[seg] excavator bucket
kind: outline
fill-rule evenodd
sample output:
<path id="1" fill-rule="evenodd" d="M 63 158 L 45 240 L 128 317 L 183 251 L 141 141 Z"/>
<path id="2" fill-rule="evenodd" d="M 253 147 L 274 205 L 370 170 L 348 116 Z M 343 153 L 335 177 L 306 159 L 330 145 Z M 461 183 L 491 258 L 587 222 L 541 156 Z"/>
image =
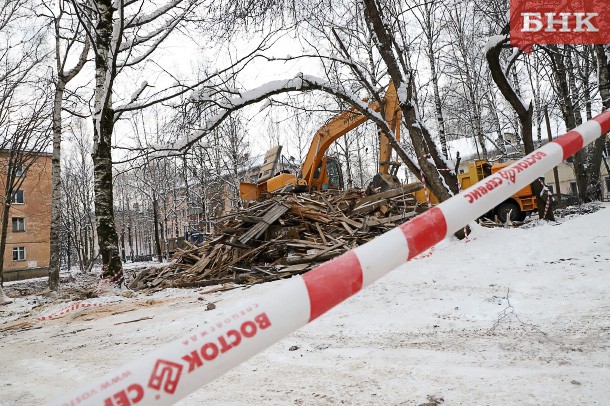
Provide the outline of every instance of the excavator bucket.
<path id="1" fill-rule="evenodd" d="M 380 172 L 375 175 L 372 180 L 367 189 L 367 194 L 375 194 L 387 191 L 393 189 L 401 187 L 401 184 L 398 178 L 394 175 L 389 174 Z"/>

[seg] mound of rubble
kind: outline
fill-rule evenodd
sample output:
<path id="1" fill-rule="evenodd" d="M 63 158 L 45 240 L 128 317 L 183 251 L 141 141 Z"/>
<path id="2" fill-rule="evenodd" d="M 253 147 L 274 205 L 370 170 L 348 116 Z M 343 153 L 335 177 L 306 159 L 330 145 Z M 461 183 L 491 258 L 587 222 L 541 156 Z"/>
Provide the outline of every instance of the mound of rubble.
<path id="1" fill-rule="evenodd" d="M 563 218 L 567 218 L 580 215 L 589 214 L 593 213 L 605 207 L 604 205 L 599 202 L 592 202 L 590 203 L 585 203 L 585 204 L 569 206 L 564 208 L 555 210 L 556 217 Z"/>
<path id="2" fill-rule="evenodd" d="M 229 283 L 238 284 L 252 284 L 285 278 L 306 272 L 318 265 L 368 241 L 402 223 L 424 210 L 416 201 L 411 193 L 422 188 L 418 183 L 368 196 L 359 190 L 317 192 L 306 194 L 270 195 L 268 199 L 230 213 L 219 219 L 213 236 L 200 245 L 177 251 L 167 268 L 143 270 L 128 286 L 133 289 L 179 287 L 196 287 Z"/>

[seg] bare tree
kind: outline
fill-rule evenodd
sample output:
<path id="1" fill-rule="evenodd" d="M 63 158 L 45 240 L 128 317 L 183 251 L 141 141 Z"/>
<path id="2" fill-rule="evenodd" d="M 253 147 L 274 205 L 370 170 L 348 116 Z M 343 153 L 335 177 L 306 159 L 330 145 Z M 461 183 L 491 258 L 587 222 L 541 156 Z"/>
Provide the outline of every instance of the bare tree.
<path id="1" fill-rule="evenodd" d="M 128 101 L 117 107 L 113 101 L 115 84 L 119 74 L 127 69 L 135 67 L 147 60 L 165 39 L 181 25 L 195 6 L 195 2 L 190 0 L 177 0 L 149 11 L 154 4 L 145 0 L 126 2 L 122 0 L 115 2 L 108 0 L 95 0 L 90 4 L 78 4 L 75 0 L 71 0 L 81 24 L 86 29 L 95 57 L 95 88 L 93 121 L 94 145 L 93 153 L 95 182 L 95 205 L 98 240 L 102 263 L 102 277 L 120 285 L 123 281 L 122 265 L 119 250 L 119 244 L 114 222 L 112 178 L 112 136 L 115 123 L 124 112 L 138 110 L 183 93 L 189 89 L 179 85 L 161 90 L 142 98 L 148 86 L 146 80 L 137 88 Z"/>
<path id="2" fill-rule="evenodd" d="M 478 16 L 473 10 L 471 1 L 445 3 L 444 15 L 449 38 L 450 52 L 445 58 L 448 69 L 448 75 L 452 78 L 455 103 L 455 110 L 462 110 L 462 115 L 459 126 L 470 130 L 475 143 L 479 157 L 483 159 L 489 159 L 483 125 L 483 94 L 485 90 L 484 81 L 486 73 L 483 56 L 478 45 L 480 41 L 476 23 Z"/>
<path id="3" fill-rule="evenodd" d="M 564 46 L 550 45 L 543 48 L 548 56 L 553 74 L 553 87 L 558 99 L 566 129 L 570 131 L 583 122 L 582 107 L 583 103 L 587 116 L 591 115 L 588 105 L 588 100 L 582 99 L 580 89 L 588 87 L 588 83 L 583 83 L 578 76 L 575 62 L 582 58 L 592 58 L 591 54 L 588 52 L 581 56 L 572 46 Z M 600 198 L 601 189 L 600 180 L 600 170 L 605 142 L 603 137 L 576 153 L 573 157 L 574 172 L 576 179 L 579 199 L 583 202 L 587 202 Z M 603 69 L 604 56 L 600 61 L 599 46 L 596 50 L 596 62 L 598 66 L 598 84 L 603 106 L 607 106 L 605 95 L 605 73 Z"/>
<path id="4" fill-rule="evenodd" d="M 48 118 L 50 110 L 50 96 L 49 88 L 38 90 L 42 98 L 34 100 L 32 104 L 19 106 L 19 111 L 13 111 L 12 116 L 3 124 L 0 133 L 0 139 L 3 145 L 0 146 L 2 173 L 6 173 L 6 177 L 0 181 L 3 187 L 3 193 L 0 197 L 3 201 L 1 216 L 2 220 L 0 231 L 0 285 L 3 281 L 4 255 L 8 234 L 8 226 L 10 215 L 10 210 L 13 203 L 23 198 L 20 189 L 28 175 L 28 171 L 35 166 L 41 154 L 48 145 L 48 138 L 50 130 Z"/>
<path id="5" fill-rule="evenodd" d="M 439 88 L 439 82 L 438 55 L 437 48 L 439 44 L 442 33 L 442 22 L 439 20 L 438 11 L 440 3 L 436 0 L 429 2 L 425 2 L 420 5 L 421 12 L 421 16 L 414 14 L 421 27 L 425 38 L 425 53 L 429 64 L 434 96 L 434 103 L 440 143 L 442 152 L 445 159 L 449 158 L 447 146 L 447 140 L 443 110 Z"/>
<path id="6" fill-rule="evenodd" d="M 73 146 L 69 153 L 62 155 L 62 180 L 61 185 L 63 201 L 61 205 L 62 211 L 61 217 L 63 226 L 67 231 L 70 248 L 69 253 L 76 252 L 77 262 L 81 272 L 88 272 L 91 268 L 96 255 L 94 247 L 95 231 L 94 197 L 93 184 L 93 165 L 91 161 L 91 144 L 88 139 L 85 124 L 82 119 L 73 119 L 69 129 L 72 135 L 69 140 Z"/>
<path id="7" fill-rule="evenodd" d="M 59 0 L 56 10 L 46 5 L 53 27 L 55 39 L 55 60 L 56 64 L 54 102 L 53 107 L 53 139 L 52 178 L 52 206 L 50 234 L 50 256 L 48 285 L 51 290 L 57 291 L 59 287 L 60 255 L 61 241 L 60 237 L 61 221 L 61 152 L 62 130 L 62 110 L 66 86 L 82 69 L 87 61 L 90 45 L 90 41 L 76 16 L 70 2 L 66 0 Z M 77 61 L 73 67 L 68 70 L 66 66 L 68 58 L 72 56 L 73 51 L 78 53 Z M 74 50 L 80 46 L 81 50 Z"/>

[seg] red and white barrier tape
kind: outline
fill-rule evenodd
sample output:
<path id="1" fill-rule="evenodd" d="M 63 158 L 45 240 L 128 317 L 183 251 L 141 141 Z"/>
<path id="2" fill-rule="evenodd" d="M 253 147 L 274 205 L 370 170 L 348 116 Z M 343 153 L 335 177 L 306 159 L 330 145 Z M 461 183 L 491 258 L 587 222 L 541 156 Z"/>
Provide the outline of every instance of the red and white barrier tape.
<path id="1" fill-rule="evenodd" d="M 543 218 L 546 218 L 549 208 L 550 210 L 550 205 L 552 198 L 553 200 L 552 194 L 547 186 L 544 181 L 544 178 L 538 178 L 542 188 L 540 195 L 546 194 L 546 202 L 544 211 L 543 216 Z"/>
<path id="2" fill-rule="evenodd" d="M 268 296 L 246 307 L 237 308 L 203 327 L 136 360 L 51 403 L 52 405 L 91 404 L 107 406 L 141 404 L 167 405 L 175 402 L 314 319 L 402 264 L 416 256 L 488 211 L 606 132 L 610 131 L 610 110 L 539 149 L 513 164 L 479 182 L 468 189 L 398 227 L 304 274 L 283 282 Z"/>
<path id="3" fill-rule="evenodd" d="M 64 317 L 71 313 L 81 311 L 87 308 L 104 306 L 105 304 L 116 303 L 121 299 L 109 297 L 110 298 L 99 298 L 76 301 L 43 311 L 36 319 L 38 321 L 43 321 L 56 319 Z"/>

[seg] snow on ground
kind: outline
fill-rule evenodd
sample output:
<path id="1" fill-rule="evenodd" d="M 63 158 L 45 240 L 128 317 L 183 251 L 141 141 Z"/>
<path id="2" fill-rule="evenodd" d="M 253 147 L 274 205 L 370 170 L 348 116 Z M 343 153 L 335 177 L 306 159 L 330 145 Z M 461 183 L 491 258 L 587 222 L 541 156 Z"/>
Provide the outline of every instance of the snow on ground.
<path id="1" fill-rule="evenodd" d="M 521 229 L 486 229 L 475 225 L 469 241 L 446 240 L 428 256 L 410 262 L 320 318 L 183 400 L 180 405 L 241 405 L 245 404 L 310 405 L 327 404 L 380 405 L 463 404 L 604 405 L 610 401 L 610 205 L 606 203 L 601 211 L 569 218 L 558 224 L 543 224 Z M 23 315 L 39 297 L 14 298 L 14 303 L 0 308 L 0 329 L 22 322 L 21 327 L 0 333 L 0 405 L 38 404 L 56 397 L 165 343 L 192 331 L 212 315 L 262 295 L 272 294 L 281 281 L 221 293 L 201 294 L 210 287 L 193 290 L 166 290 L 148 295 L 140 293 L 115 297 L 116 301 L 100 307 L 80 309 L 55 320 L 36 322 L 35 318 L 50 307 L 33 309 L 29 317 Z"/>

